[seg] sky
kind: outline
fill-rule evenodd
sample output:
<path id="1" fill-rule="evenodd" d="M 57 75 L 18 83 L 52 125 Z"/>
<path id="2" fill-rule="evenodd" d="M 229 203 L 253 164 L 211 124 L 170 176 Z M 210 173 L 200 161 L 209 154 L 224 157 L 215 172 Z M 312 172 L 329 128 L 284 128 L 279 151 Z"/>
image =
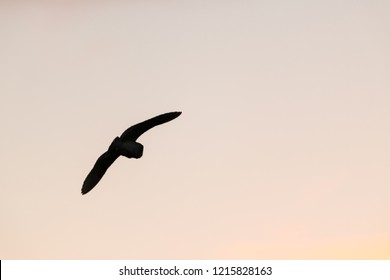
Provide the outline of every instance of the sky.
<path id="1" fill-rule="evenodd" d="M 277 1 L 176 1 L 43 1 L 2 1 L 0 5 L 0 128 L 2 132 L 0 169 L 0 259 L 390 259 L 390 254 L 390 51 L 390 2 L 385 0 Z M 173 121 L 150 130 L 138 139 L 144 146 L 144 156 L 139 159 L 118 158 L 94 190 L 83 197 L 80 192 L 83 181 L 97 159 L 108 147 L 112 140 L 130 126 L 146 119 L 171 111 L 183 111 L 182 115 Z"/>

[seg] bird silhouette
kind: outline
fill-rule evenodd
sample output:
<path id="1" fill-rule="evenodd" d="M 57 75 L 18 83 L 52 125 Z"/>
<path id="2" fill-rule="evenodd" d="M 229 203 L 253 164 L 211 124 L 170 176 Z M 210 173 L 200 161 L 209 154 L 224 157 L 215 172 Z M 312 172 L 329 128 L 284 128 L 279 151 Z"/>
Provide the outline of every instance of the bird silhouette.
<path id="1" fill-rule="evenodd" d="M 107 170 L 118 157 L 122 155 L 128 158 L 140 158 L 143 154 L 143 145 L 135 141 L 145 132 L 158 125 L 171 121 L 181 115 L 181 112 L 171 112 L 169 113 L 162 114 L 132 126 L 123 132 L 121 136 L 114 139 L 110 145 L 107 151 L 100 156 L 84 181 L 81 191 L 83 195 L 87 193 L 93 189 L 101 179 Z"/>

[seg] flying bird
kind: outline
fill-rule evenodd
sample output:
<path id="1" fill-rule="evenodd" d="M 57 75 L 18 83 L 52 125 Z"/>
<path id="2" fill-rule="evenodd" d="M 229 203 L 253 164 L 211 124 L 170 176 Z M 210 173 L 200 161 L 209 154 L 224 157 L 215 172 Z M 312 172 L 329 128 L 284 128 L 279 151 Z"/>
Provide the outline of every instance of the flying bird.
<path id="1" fill-rule="evenodd" d="M 118 157 L 122 155 L 128 158 L 140 158 L 143 154 L 143 145 L 135 141 L 145 132 L 158 125 L 171 121 L 181 115 L 181 112 L 171 112 L 169 113 L 165 113 L 132 126 L 123 132 L 121 136 L 114 139 L 106 152 L 101 155 L 97 160 L 91 171 L 87 176 L 83 184 L 81 191 L 83 195 L 87 193 L 93 189 L 101 179 L 107 170 Z"/>

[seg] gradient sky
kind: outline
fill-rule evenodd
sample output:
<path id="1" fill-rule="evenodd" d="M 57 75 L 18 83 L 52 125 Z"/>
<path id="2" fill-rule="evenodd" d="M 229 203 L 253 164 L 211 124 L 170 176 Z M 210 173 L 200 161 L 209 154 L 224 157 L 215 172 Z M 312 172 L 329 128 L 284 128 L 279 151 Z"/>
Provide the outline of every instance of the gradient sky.
<path id="1" fill-rule="evenodd" d="M 390 16 L 390 1 L 304 1 L 215 1 L 4 1 L 0 2 L 0 128 L 2 132 L 0 169 L 0 259 L 390 259 Z M 150 131 L 138 139 L 145 146 L 144 155 L 140 160 L 120 158 L 108 171 L 97 187 L 84 197 L 80 193 L 82 183 L 98 156 L 106 150 L 114 137 L 131 125 L 162 113 L 178 110 L 184 112 L 178 119 Z"/>

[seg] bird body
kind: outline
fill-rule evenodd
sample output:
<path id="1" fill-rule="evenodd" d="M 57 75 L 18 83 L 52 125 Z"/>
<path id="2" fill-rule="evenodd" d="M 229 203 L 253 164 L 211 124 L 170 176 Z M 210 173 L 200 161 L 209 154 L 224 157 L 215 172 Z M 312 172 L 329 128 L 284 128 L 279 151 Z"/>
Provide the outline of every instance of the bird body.
<path id="1" fill-rule="evenodd" d="M 143 156 L 143 145 L 137 142 L 133 141 L 124 141 L 120 139 L 122 138 L 116 137 L 111 144 L 108 150 L 117 153 L 122 156 L 124 156 L 128 158 L 135 158 L 137 159 Z"/>
<path id="2" fill-rule="evenodd" d="M 81 192 L 84 195 L 94 188 L 114 161 L 120 156 L 124 156 L 128 158 L 140 158 L 143 154 L 143 145 L 137 142 L 136 141 L 138 137 L 148 130 L 156 126 L 172 120 L 178 117 L 182 112 L 169 112 L 147 120 L 131 127 L 124 131 L 121 136 L 114 139 L 106 152 L 99 157 L 94 166 L 84 181 Z"/>

